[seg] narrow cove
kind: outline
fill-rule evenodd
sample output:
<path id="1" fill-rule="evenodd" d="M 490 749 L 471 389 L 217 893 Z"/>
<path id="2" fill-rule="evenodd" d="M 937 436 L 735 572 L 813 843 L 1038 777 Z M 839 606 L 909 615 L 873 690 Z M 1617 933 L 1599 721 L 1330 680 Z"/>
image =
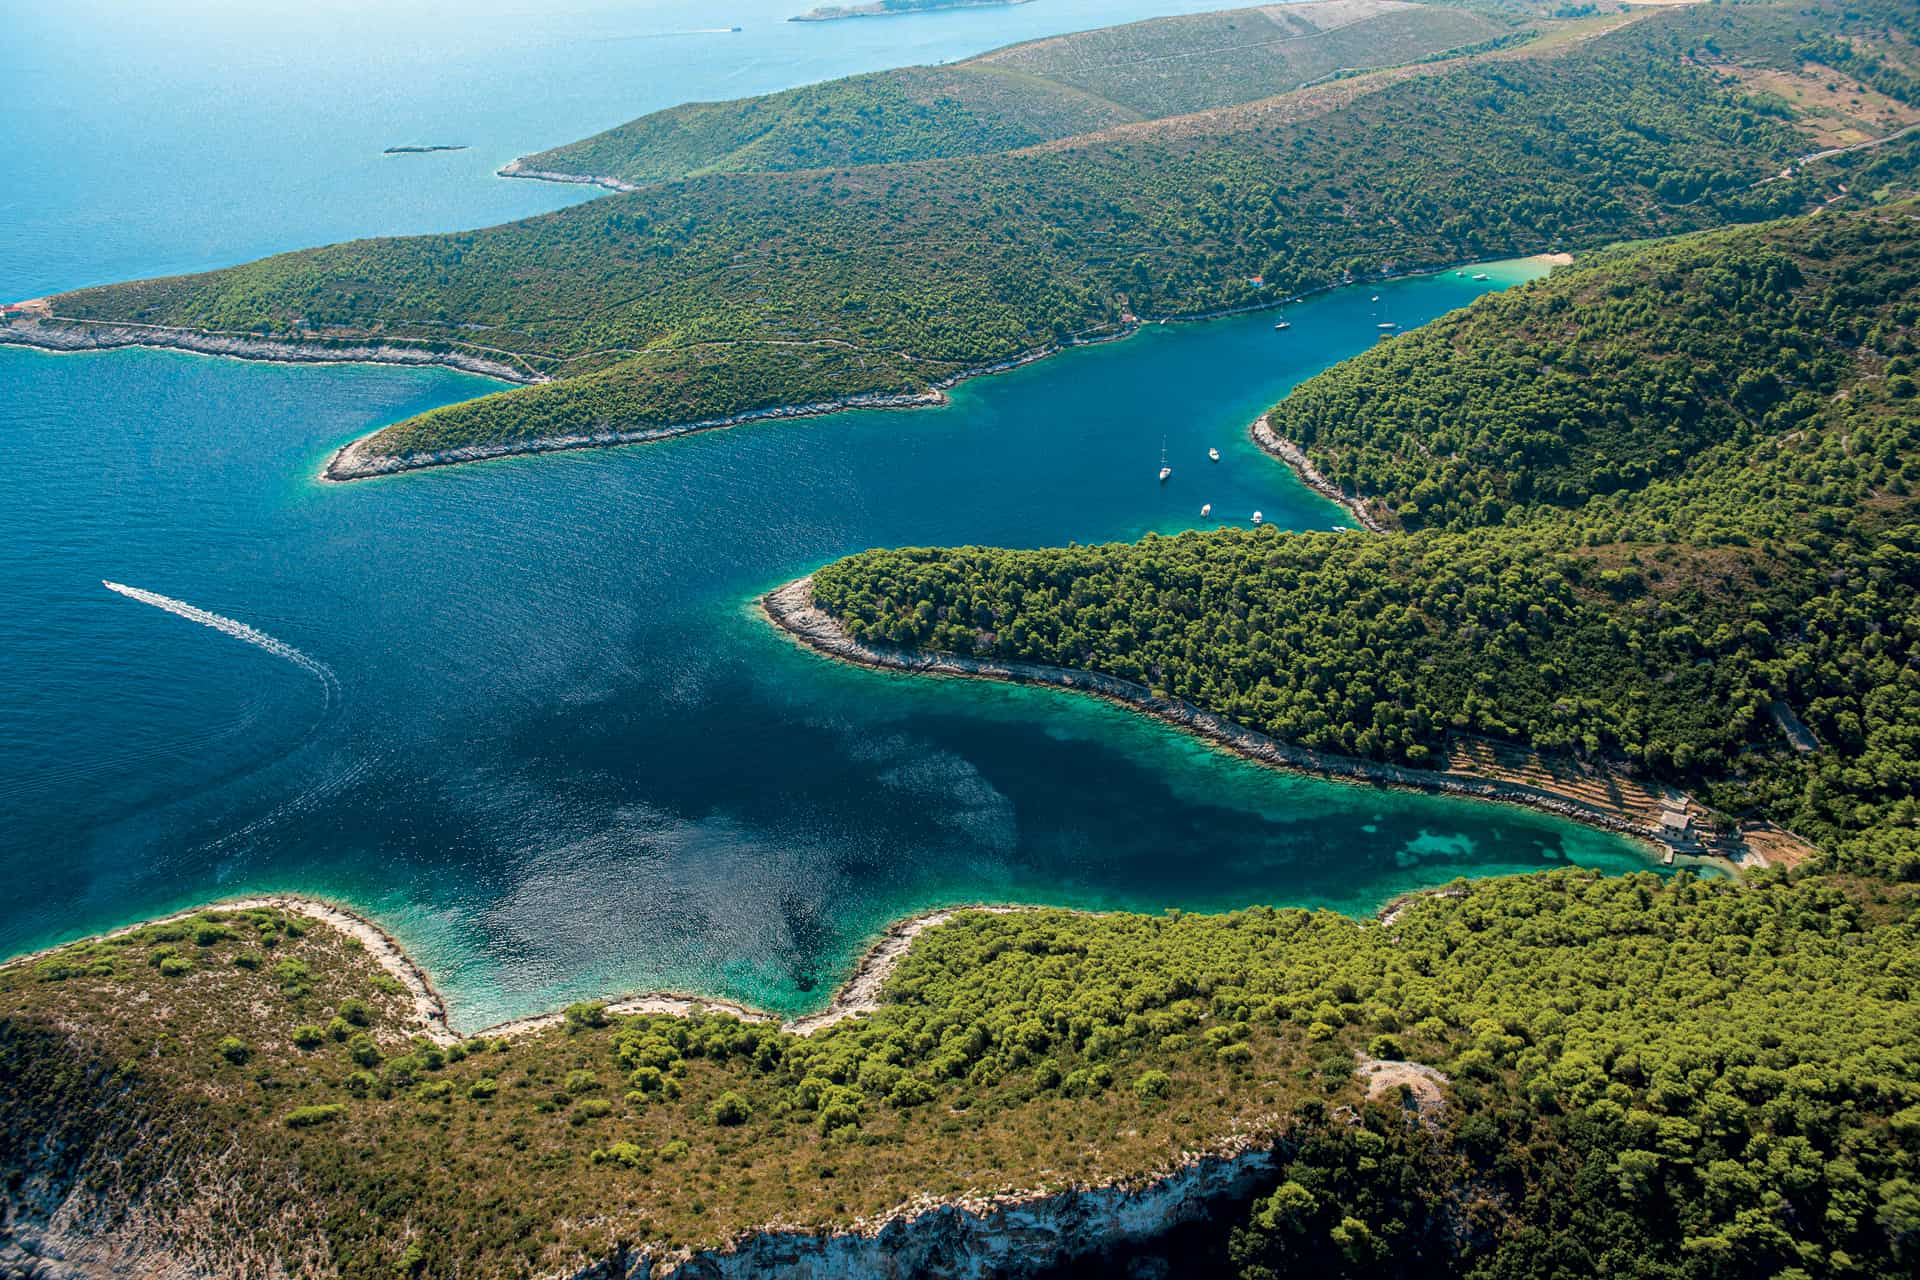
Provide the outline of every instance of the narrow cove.
<path id="1" fill-rule="evenodd" d="M 891 919 L 945 903 L 1007 900 L 1099 908 L 1219 910 L 1259 902 L 1367 911 L 1398 892 L 1454 878 L 1578 863 L 1620 871 L 1648 865 L 1633 843 L 1541 814 L 1286 776 L 1225 757 L 1180 733 L 1090 700 L 974 682 L 916 681 L 845 668 L 794 649 L 751 613 L 756 594 L 865 546 L 971 542 L 1031 546 L 1175 532 L 1214 517 L 1326 529 L 1346 517 L 1254 448 L 1244 426 L 1291 384 L 1371 343 L 1382 316 L 1408 326 L 1541 269 L 1509 262 L 1481 283 L 1453 273 L 1338 291 L 1289 308 L 1286 332 L 1270 313 L 1164 327 L 957 388 L 948 407 L 750 425 L 648 446 L 514 459 L 338 486 L 312 480 L 333 448 L 381 423 L 492 385 L 445 371 L 357 367 L 289 368 L 146 351 L 73 357 L 0 350 L 0 383 L 25 410 L 11 446 L 32 482 L 0 493 L 0 527 L 21 531 L 29 552 L 0 572 L 16 607 L 0 628 L 23 673 L 0 698 L 0 790 L 15 813 L 0 858 L 21 889 L 0 915 L 0 951 L 15 952 L 217 896 L 268 889 L 323 894 L 365 909 L 400 939 L 447 993 L 456 1026 L 474 1028 L 589 995 L 677 987 L 793 1014 L 822 1005 L 867 939 Z M 190 603 L 279 638 L 338 674 L 337 706 L 318 707 L 311 678 L 288 662 L 101 589 L 103 577 Z M 1163 443 L 1173 476 L 1156 481 Z"/>

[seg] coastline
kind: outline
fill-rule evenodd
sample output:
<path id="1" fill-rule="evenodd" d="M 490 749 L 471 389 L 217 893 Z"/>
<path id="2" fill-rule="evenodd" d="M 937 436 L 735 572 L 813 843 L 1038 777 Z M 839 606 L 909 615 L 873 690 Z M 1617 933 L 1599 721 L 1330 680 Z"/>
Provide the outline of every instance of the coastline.
<path id="1" fill-rule="evenodd" d="M 704 419 L 622 431 L 602 431 L 467 445 L 413 455 L 368 454 L 364 446 L 393 423 L 355 438 L 330 454 L 318 477 L 323 482 L 339 483 L 526 455 L 651 443 L 695 433 L 762 421 L 808 418 L 861 409 L 933 408 L 948 402 L 947 391 L 965 381 L 1013 370 L 1078 347 L 1122 340 L 1152 324 L 1196 323 L 1276 309 L 1345 287 L 1439 274 L 1468 264 L 1415 268 L 1361 281 L 1340 280 L 1293 295 L 1187 315 L 1147 318 L 1128 316 L 1110 330 L 1099 330 L 958 371 L 930 382 L 925 392 L 869 393 L 804 404 L 775 406 Z M 551 376 L 466 352 L 400 344 L 415 340 L 277 339 L 129 322 L 99 322 L 57 317 L 38 298 L 28 318 L 0 324 L 0 346 L 15 345 L 60 354 L 142 347 L 273 363 L 308 364 L 356 363 L 449 368 L 524 386 L 550 383 Z M 599 185 L 622 191 L 640 189 L 621 180 L 527 169 L 517 159 L 499 171 L 502 176 Z M 1557 266 L 1572 259 L 1568 254 L 1538 253 L 1493 261 L 1538 261 Z M 1367 518 L 1327 489 L 1319 491 L 1339 502 L 1365 524 Z M 1300 477 L 1315 488 L 1310 464 Z"/>
<path id="2" fill-rule="evenodd" d="M 139 347 L 270 363 L 301 364 L 366 364 L 448 368 L 520 385 L 534 385 L 552 380 L 548 376 L 486 356 L 460 351 L 408 345 L 402 339 L 277 339 L 168 326 L 153 326 L 127 322 L 98 322 L 68 319 L 47 314 L 42 318 L 0 324 L 0 346 L 11 345 L 56 354 L 77 354 Z"/>
<path id="3" fill-rule="evenodd" d="M 1358 498 L 1347 495 L 1317 470 L 1298 445 L 1278 435 L 1273 429 L 1268 415 L 1263 414 L 1250 425 L 1248 432 L 1253 441 L 1266 453 L 1287 465 L 1306 486 L 1339 505 L 1351 515 L 1362 529 L 1371 534 L 1382 534 L 1388 531 L 1366 509 Z"/>
<path id="4" fill-rule="evenodd" d="M 649 443 L 756 422 L 817 417 L 856 410 L 930 408 L 948 403 L 947 391 L 965 381 L 1001 373 L 1043 360 L 1072 347 L 1096 345 L 1128 338 L 1142 326 L 1138 322 L 1126 324 L 1111 333 L 1097 333 L 1017 354 L 1004 360 L 963 369 L 930 382 L 925 392 L 866 393 L 807 404 L 776 406 L 687 422 L 627 430 L 538 437 L 529 440 L 474 444 L 420 454 L 380 455 L 367 453 L 363 446 L 384 431 L 385 427 L 356 438 L 333 453 L 319 475 L 322 481 L 339 483 L 518 456 Z"/>
<path id="5" fill-rule="evenodd" d="M 1660 826 L 1632 819 L 1624 806 L 1611 810 L 1579 795 L 1468 770 L 1425 770 L 1317 751 L 1279 741 L 1181 700 L 1159 697 L 1142 685 L 1103 674 L 1016 660 L 999 661 L 894 649 L 856 641 L 836 620 L 813 603 L 811 574 L 767 593 L 758 603 L 764 616 L 793 641 L 830 658 L 885 671 L 1046 685 L 1091 694 L 1153 717 L 1254 762 L 1336 781 L 1447 794 L 1473 799 L 1521 805 L 1632 838 L 1649 849 L 1649 856 L 1669 865 L 1712 865 L 1737 876 L 1743 868 L 1768 865 L 1759 851 L 1744 846 L 1725 852 L 1668 836 Z M 1738 862 L 1729 853 L 1745 855 Z"/>
<path id="6" fill-rule="evenodd" d="M 332 454 L 318 477 L 324 482 L 339 483 L 519 456 L 647 443 L 759 421 L 812 417 L 858 409 L 914 408 L 944 404 L 947 398 L 940 389 L 922 393 L 872 394 L 804 405 L 779 406 L 685 423 L 621 431 L 586 433 L 461 446 L 422 454 L 382 455 L 367 453 L 363 446 L 388 428 L 383 427 L 347 443 Z"/>
<path id="7" fill-rule="evenodd" d="M 1031 2 L 1028 0 L 943 0 L 905 9 L 890 9 L 877 0 L 872 3 L 825 4 L 801 14 L 788 18 L 787 22 L 830 22 L 863 18 L 912 16 L 916 14 L 969 8 L 1010 7 Z"/>
<path id="8" fill-rule="evenodd" d="M 381 432 L 373 431 L 336 450 L 320 473 L 322 481 L 344 482 L 517 456 L 648 443 L 685 435 L 761 421 L 815 417 L 853 410 L 937 407 L 948 402 L 945 392 L 966 381 L 1010 371 L 1076 348 L 1123 340 L 1151 325 L 1197 323 L 1274 310 L 1343 288 L 1431 276 L 1470 266 L 1502 261 L 1539 262 L 1553 268 L 1574 261 L 1569 253 L 1541 252 L 1509 258 L 1420 267 L 1358 280 L 1338 280 L 1295 295 L 1259 299 L 1251 303 L 1191 314 L 1161 317 L 1127 316 L 1110 331 L 1097 330 L 980 365 L 968 367 L 930 382 L 926 392 L 871 393 L 800 405 L 777 406 L 678 424 L 469 445 L 417 455 L 368 455 L 361 446 Z M 517 159 L 499 172 L 504 176 L 601 185 L 620 192 L 640 189 L 616 179 L 525 169 Z M 1322 489 L 1366 524 L 1368 519 L 1335 494 Z"/>
<path id="9" fill-rule="evenodd" d="M 1001 1256 L 1015 1243 L 1022 1250 L 1042 1249 L 1059 1258 L 1094 1255 L 1120 1238 L 1148 1235 L 1167 1224 L 1190 1220 L 1222 1201 L 1243 1197 L 1276 1166 L 1287 1126 L 1277 1115 L 1262 1115 L 1184 1147 L 1148 1165 L 1085 1181 L 1068 1177 L 944 1195 L 928 1192 L 871 1215 L 837 1222 L 804 1224 L 778 1219 L 735 1230 L 710 1243 L 683 1245 L 637 1242 L 565 1275 L 566 1280 L 601 1280 L 684 1274 L 753 1277 L 804 1258 L 839 1274 L 868 1274 L 895 1267 L 905 1255 L 930 1265 L 955 1255 Z M 451 1029 L 444 1001 L 424 972 L 388 933 L 350 908 L 302 894 L 257 894 L 215 901 L 0 961 L 0 970 L 29 965 L 70 945 L 128 934 L 144 927 L 213 912 L 269 907 L 304 916 L 360 943 L 379 968 L 407 987 L 414 1018 L 409 1030 L 441 1046 L 530 1034 L 564 1024 L 564 1010 L 518 1019 L 465 1036 Z M 1003 913 L 1047 908 L 1004 904 L 938 908 L 895 921 L 872 943 L 825 1010 L 783 1023 L 782 1029 L 803 1037 L 873 1008 L 885 979 L 920 934 L 968 910 Z M 681 1015 L 718 1011 L 761 1023 L 776 1021 L 774 1015 L 724 1000 L 661 993 L 606 1002 L 607 1013 Z"/>
<path id="10" fill-rule="evenodd" d="M 377 966 L 407 989 L 414 1030 L 439 1045 L 519 1037 L 563 1024 L 564 1008 L 511 1019 L 467 1033 L 454 1029 L 448 1004 L 428 973 L 389 932 L 354 908 L 328 899 L 302 893 L 262 893 L 215 900 L 0 960 L 0 970 L 31 965 L 69 946 L 124 936 L 150 926 L 190 919 L 203 913 L 271 908 L 296 914 L 326 926 L 360 943 Z M 891 921 L 863 950 L 851 971 L 822 1009 L 786 1020 L 771 1012 L 729 999 L 663 989 L 590 1001 L 616 1016 L 655 1014 L 678 1016 L 706 1013 L 730 1014 L 744 1022 L 778 1023 L 783 1030 L 803 1037 L 879 1008 L 882 987 L 920 934 L 970 910 L 994 914 L 1050 909 L 1037 905 L 977 903 L 933 908 Z"/>
<path id="11" fill-rule="evenodd" d="M 609 176 L 593 175 L 536 169 L 525 165 L 526 156 L 508 162 L 496 171 L 496 176 L 504 178 L 517 178 L 566 184 L 598 186 L 617 193 L 630 193 L 642 189 L 640 185 Z"/>

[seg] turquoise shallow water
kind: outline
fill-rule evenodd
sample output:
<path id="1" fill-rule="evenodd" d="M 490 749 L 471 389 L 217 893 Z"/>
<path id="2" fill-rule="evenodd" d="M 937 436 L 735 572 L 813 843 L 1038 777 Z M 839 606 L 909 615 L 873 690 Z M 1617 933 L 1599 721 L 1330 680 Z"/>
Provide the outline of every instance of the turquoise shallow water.
<path id="1" fill-rule="evenodd" d="M 678 985 L 795 1011 L 822 1001 L 866 937 L 889 918 L 934 904 L 992 898 L 1159 910 L 1279 902 L 1366 910 L 1397 891 L 1454 877 L 1578 863 L 1618 870 L 1643 864 L 1626 842 L 1524 811 L 1305 780 L 1252 767 L 1124 711 L 1072 695 L 856 671 L 796 650 L 751 614 L 756 593 L 865 546 L 968 542 L 1044 546 L 1192 527 L 1204 501 L 1236 523 L 1257 507 L 1279 526 L 1328 527 L 1342 516 L 1250 447 L 1244 425 L 1293 382 L 1368 344 L 1381 314 L 1410 325 L 1530 273 L 1511 263 L 1484 285 L 1453 274 L 1328 296 L 1290 309 L 1294 329 L 1276 334 L 1270 314 L 1162 328 L 959 388 L 948 408 L 757 425 L 646 447 L 520 459 L 335 487 L 314 479 L 332 449 L 378 424 L 489 389 L 484 380 L 440 371 L 279 367 L 144 351 L 60 357 L 0 348 L 0 428 L 10 468 L 0 492 L 0 666 L 0 953 L 15 952 L 228 893 L 285 888 L 337 896 L 372 912 L 424 960 L 469 1028 L 587 994 Z M 221 261 L 342 233 L 483 222 L 576 194 L 485 178 L 493 163 L 677 97 L 716 96 L 883 62 L 959 55 L 1097 7 L 1048 4 L 829 28 L 780 25 L 702 63 L 682 37 L 619 41 L 636 83 L 616 93 L 563 74 L 580 52 L 527 36 L 532 17 L 400 6 L 290 42 L 221 5 L 188 10 L 216 39 L 210 53 L 181 18 L 138 60 L 140 24 L 19 13 L 29 38 L 0 50 L 0 70 L 33 63 L 23 48 L 120 51 L 100 89 L 147 109 L 124 121 L 80 93 L 62 123 L 31 66 L 21 76 L 0 238 L 0 295 Z M 563 7 L 558 26 L 715 25 L 712 7 Z M 102 588 L 102 578 L 187 601 L 294 647 L 278 654 Z M 493 139 L 486 161 L 427 157 L 397 186 L 367 145 Z M 223 78 L 251 114 L 244 146 L 206 126 L 192 87 Z M 398 75 L 386 116 L 339 95 Z M 211 180 L 202 200 L 191 163 L 205 145 Z M 303 188 L 316 149 L 335 160 Z M 1155 483 L 1163 438 L 1176 475 Z"/>

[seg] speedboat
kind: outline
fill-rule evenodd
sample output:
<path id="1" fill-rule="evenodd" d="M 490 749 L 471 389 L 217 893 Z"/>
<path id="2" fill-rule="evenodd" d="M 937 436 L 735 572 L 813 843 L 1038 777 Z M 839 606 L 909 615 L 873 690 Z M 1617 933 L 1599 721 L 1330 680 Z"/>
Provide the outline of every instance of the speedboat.
<path id="1" fill-rule="evenodd" d="M 1220 459 L 1218 448 L 1210 447 L 1207 452 L 1211 461 L 1218 462 Z"/>
<path id="2" fill-rule="evenodd" d="M 1211 504 L 1203 504 L 1199 514 L 1203 518 L 1209 517 L 1212 511 Z"/>

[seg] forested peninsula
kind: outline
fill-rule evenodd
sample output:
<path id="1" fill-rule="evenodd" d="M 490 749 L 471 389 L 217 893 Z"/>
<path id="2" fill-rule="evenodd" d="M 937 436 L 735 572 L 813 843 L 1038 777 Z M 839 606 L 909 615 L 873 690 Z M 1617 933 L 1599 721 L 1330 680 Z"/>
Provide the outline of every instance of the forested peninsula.
<path id="1" fill-rule="evenodd" d="M 1787 104 L 1708 64 L 1708 48 L 1741 44 L 1741 65 L 1799 68 L 1796 8 L 1640 10 L 1562 19 L 1337 0 L 1331 5 L 1170 20 L 1013 47 L 969 65 L 853 80 L 705 111 L 687 107 L 602 136 L 574 159 L 583 174 L 627 172 L 641 189 L 485 231 L 353 242 L 204 274 L 64 293 L 0 326 L 0 341 L 73 344 L 93 328 L 134 325 L 154 344 L 213 333 L 294 344 L 369 343 L 510 363 L 541 384 L 442 408 L 383 429 L 334 460 L 336 479 L 530 449 L 651 437 L 667 429 L 853 403 L 928 400 L 955 379 L 1158 317 L 1194 316 L 1271 301 L 1341 282 L 1486 257 L 1577 246 L 1793 212 L 1911 157 L 1905 145 L 1793 164 L 1814 145 Z M 1864 40 L 1886 29 L 1882 14 L 1833 11 L 1822 22 Z M 1395 65 L 1349 72 L 1355 40 Z M 945 81 L 972 107 L 945 109 Z M 1159 73 L 1129 78 L 1129 59 Z"/>
<path id="2" fill-rule="evenodd" d="M 1724 825 L 1764 817 L 1894 875 L 1919 877 L 1920 672 L 1920 423 L 1913 369 L 1920 308 L 1920 205 L 1897 203 L 1617 250 L 1448 316 L 1306 381 L 1265 417 L 1271 428 L 1392 530 L 1384 536 L 1227 529 L 1120 545 L 1034 550 L 874 550 L 819 570 L 812 596 L 854 638 L 903 648 L 1092 670 L 1137 683 L 1298 746 L 1421 767 L 1443 766 L 1463 733 L 1617 765 L 1705 796 Z"/>

